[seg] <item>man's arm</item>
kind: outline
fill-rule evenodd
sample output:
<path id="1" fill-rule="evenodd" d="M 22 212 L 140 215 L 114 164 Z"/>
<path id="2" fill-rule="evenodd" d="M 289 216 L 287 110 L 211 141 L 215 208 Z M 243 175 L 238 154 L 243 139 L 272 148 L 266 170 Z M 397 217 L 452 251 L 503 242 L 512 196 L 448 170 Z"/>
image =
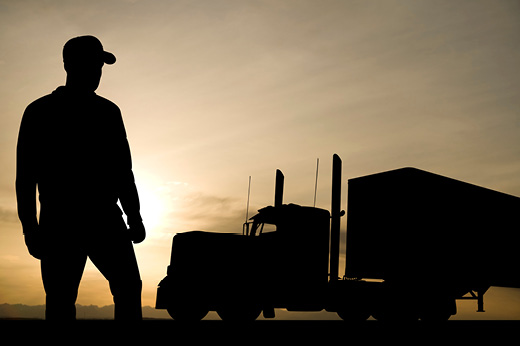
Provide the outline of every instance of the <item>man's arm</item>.
<path id="1" fill-rule="evenodd" d="M 16 158 L 16 180 L 15 184 L 19 219 L 20 219 L 25 237 L 25 242 L 29 252 L 32 256 L 38 259 L 42 259 L 42 242 L 37 219 L 36 194 L 37 181 L 36 142 L 35 132 L 36 128 L 33 118 L 34 116 L 28 106 L 22 118 L 18 139 Z"/>
<path id="2" fill-rule="evenodd" d="M 17 147 L 16 164 L 16 184 L 15 182 L 19 218 L 22 224 L 24 234 L 32 233 L 37 230 L 38 225 L 37 218 L 36 198 L 37 176 L 37 171 L 35 133 L 35 126 L 30 107 L 28 107 L 23 115 L 19 132 Z"/>
<path id="3" fill-rule="evenodd" d="M 119 113 L 120 119 L 119 132 L 119 151 L 118 155 L 120 160 L 120 174 L 119 199 L 124 212 L 127 216 L 127 222 L 130 229 L 130 237 L 134 243 L 140 243 L 145 239 L 146 235 L 140 212 L 140 205 L 139 198 L 132 169 L 132 163 L 131 154 L 122 118 Z"/>

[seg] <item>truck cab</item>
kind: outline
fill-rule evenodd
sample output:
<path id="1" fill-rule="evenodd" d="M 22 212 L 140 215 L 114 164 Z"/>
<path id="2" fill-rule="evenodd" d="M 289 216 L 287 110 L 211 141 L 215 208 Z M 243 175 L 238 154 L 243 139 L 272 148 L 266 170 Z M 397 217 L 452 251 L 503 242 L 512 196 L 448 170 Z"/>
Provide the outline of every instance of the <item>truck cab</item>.
<path id="1" fill-rule="evenodd" d="M 156 305 L 156 309 L 166 309 L 173 318 L 179 320 L 197 320 L 202 318 L 210 311 L 216 311 L 222 319 L 231 320 L 256 319 L 262 310 L 271 312 L 275 308 L 285 308 L 289 310 L 323 310 L 322 292 L 328 283 L 329 237 L 330 213 L 323 209 L 289 204 L 262 208 L 244 224 L 242 234 L 234 233 L 218 233 L 195 231 L 180 233 L 174 236 L 172 243 L 172 254 L 166 277 L 159 283 Z"/>

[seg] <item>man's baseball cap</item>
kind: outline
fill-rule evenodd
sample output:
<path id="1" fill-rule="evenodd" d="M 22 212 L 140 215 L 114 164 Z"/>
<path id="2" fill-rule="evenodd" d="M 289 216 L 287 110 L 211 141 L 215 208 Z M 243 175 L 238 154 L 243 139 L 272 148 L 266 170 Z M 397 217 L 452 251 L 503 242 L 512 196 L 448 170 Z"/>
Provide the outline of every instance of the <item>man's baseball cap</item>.
<path id="1" fill-rule="evenodd" d="M 104 51 L 102 44 L 96 37 L 88 35 L 86 36 L 81 36 L 73 38 L 66 42 L 63 48 L 63 59 L 64 63 L 70 63 L 74 64 L 79 63 L 89 63 L 102 62 L 108 64 L 114 64 L 117 58 L 111 53 Z"/>

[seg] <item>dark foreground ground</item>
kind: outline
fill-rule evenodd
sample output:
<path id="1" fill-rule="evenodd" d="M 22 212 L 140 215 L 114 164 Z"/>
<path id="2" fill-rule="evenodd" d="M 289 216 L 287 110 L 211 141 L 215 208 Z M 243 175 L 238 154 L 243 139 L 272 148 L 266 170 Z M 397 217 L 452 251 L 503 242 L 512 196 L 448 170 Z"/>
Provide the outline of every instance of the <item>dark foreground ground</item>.
<path id="1" fill-rule="evenodd" d="M 63 341 L 72 345 L 76 344 L 97 346 L 109 343 L 130 342 L 134 345 L 155 345 L 160 344 L 183 345 L 206 345 L 224 342 L 228 344 L 255 345 L 266 344 L 271 345 L 326 344 L 351 345 L 385 343 L 392 341 L 404 342 L 416 345 L 424 344 L 435 345 L 449 341 L 451 345 L 466 345 L 471 342 L 485 343 L 489 342 L 493 345 L 518 344 L 520 337 L 520 321 L 450 321 L 437 325 L 427 325 L 420 322 L 409 324 L 385 324 L 375 321 L 368 321 L 361 324 L 349 324 L 342 321 L 275 321 L 258 321 L 248 324 L 232 324 L 221 321 L 203 321 L 193 324 L 185 324 L 170 320 L 147 320 L 137 323 L 127 323 L 104 320 L 80 320 L 73 323 L 52 323 L 45 321 L 23 320 L 1 320 L 0 330 L 5 340 L 22 341 L 26 344 L 32 342 Z"/>

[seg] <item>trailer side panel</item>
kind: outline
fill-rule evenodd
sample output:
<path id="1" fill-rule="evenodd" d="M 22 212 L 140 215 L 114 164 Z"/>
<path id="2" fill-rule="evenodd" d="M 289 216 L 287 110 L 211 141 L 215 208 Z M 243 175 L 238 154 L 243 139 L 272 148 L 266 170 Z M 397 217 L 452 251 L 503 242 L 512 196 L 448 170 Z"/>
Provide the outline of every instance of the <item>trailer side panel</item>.
<path id="1" fill-rule="evenodd" d="M 434 282 L 452 282 L 456 285 L 466 287 L 504 286 L 511 287 L 520 287 L 518 247 L 520 243 L 520 198 L 413 168 L 404 168 L 348 180 L 346 277 L 429 281 Z"/>

